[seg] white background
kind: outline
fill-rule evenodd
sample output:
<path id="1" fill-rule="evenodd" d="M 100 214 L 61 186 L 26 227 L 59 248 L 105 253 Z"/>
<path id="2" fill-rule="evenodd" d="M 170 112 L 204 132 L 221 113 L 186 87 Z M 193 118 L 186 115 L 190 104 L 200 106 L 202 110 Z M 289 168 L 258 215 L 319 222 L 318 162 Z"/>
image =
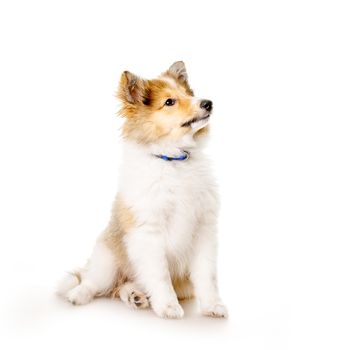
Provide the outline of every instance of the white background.
<path id="1" fill-rule="evenodd" d="M 350 167 L 350 102 L 350 13 L 346 1 L 16 1 L 0 1 L 0 169 L 0 182 L 1 344 L 1 349 L 101 349 L 105 348 L 206 349 L 349 349 L 350 306 L 349 259 Z M 126 69 L 148 78 L 155 77 L 177 59 L 186 61 L 191 84 L 197 95 L 213 99 L 215 106 L 212 122 L 212 138 L 208 151 L 212 156 L 221 191 L 222 207 L 220 218 L 219 276 L 222 295 L 229 308 L 230 318 L 226 321 L 199 317 L 193 301 L 184 305 L 186 316 L 182 321 L 160 320 L 150 311 L 129 311 L 120 301 L 98 300 L 84 307 L 74 307 L 54 297 L 54 285 L 64 271 L 83 264 L 88 257 L 95 239 L 108 220 L 111 204 L 118 187 L 117 179 L 120 151 L 118 139 L 121 122 L 116 116 L 118 106 L 114 96 L 121 71 Z"/>

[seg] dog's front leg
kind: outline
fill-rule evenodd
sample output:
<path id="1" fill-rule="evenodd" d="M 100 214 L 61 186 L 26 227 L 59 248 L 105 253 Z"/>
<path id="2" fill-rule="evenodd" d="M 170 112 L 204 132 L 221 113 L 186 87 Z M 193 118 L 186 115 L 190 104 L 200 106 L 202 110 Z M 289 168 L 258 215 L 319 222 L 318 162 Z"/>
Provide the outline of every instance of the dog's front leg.
<path id="1" fill-rule="evenodd" d="M 135 277 L 137 281 L 149 295 L 150 299 L 151 305 L 156 314 L 165 318 L 181 318 L 184 314 L 183 310 L 178 301 L 172 284 L 169 270 L 165 252 L 164 242 L 161 233 L 153 229 L 142 226 L 143 227 L 129 233 L 125 238 L 128 255 L 136 276 Z"/>
<path id="2" fill-rule="evenodd" d="M 216 266 L 217 254 L 216 225 L 213 219 L 213 222 L 207 222 L 200 227 L 194 247 L 194 256 L 190 268 L 191 278 L 194 288 L 195 296 L 199 299 L 201 311 L 203 315 L 215 317 L 227 317 L 227 310 L 220 298 L 217 285 L 217 270 Z"/>

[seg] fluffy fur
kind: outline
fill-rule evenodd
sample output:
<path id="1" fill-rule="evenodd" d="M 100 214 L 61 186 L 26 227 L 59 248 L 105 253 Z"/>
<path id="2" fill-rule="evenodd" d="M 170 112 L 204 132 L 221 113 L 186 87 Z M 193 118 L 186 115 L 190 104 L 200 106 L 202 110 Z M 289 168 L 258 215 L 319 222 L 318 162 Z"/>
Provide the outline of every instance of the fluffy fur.
<path id="1" fill-rule="evenodd" d="M 97 296 L 119 297 L 131 308 L 145 308 L 150 305 L 157 315 L 167 318 L 181 318 L 184 312 L 178 300 L 195 297 L 199 300 L 202 314 L 216 317 L 227 317 L 227 312 L 218 294 L 216 278 L 216 240 L 218 201 L 215 184 L 206 158 L 202 152 L 201 141 L 208 133 L 208 124 L 212 102 L 195 98 L 189 84 L 184 62 L 176 62 L 157 79 L 144 80 L 128 72 L 122 74 L 118 91 L 121 107 L 120 113 L 125 119 L 123 130 L 124 155 L 120 175 L 120 189 L 113 207 L 110 222 L 98 239 L 88 264 L 82 269 L 64 277 L 58 288 L 60 294 L 74 304 L 86 304 Z M 155 156 L 160 154 L 175 157 L 181 155 L 188 151 L 191 157 L 185 161 L 166 161 Z"/>

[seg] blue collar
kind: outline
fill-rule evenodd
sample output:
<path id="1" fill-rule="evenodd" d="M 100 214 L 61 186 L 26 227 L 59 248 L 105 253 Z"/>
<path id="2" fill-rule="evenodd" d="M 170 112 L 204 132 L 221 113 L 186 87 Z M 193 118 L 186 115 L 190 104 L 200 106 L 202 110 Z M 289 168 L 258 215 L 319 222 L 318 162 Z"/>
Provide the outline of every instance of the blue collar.
<path id="1" fill-rule="evenodd" d="M 184 161 L 188 159 L 190 155 L 190 153 L 186 151 L 182 151 L 185 153 L 178 157 L 171 157 L 164 155 L 160 154 L 158 155 L 154 155 L 158 158 L 162 159 L 166 161 Z"/>

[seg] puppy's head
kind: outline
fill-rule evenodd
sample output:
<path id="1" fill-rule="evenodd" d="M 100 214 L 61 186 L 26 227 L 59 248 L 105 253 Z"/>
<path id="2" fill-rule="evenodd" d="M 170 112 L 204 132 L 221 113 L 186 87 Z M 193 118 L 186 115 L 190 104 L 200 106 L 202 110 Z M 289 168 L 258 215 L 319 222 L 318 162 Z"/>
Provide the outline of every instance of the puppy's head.
<path id="1" fill-rule="evenodd" d="M 122 103 L 121 107 L 120 114 L 126 118 L 123 128 L 123 135 L 140 143 L 155 143 L 163 141 L 179 142 L 185 137 L 196 137 L 206 134 L 207 126 L 212 109 L 212 101 L 195 98 L 193 92 L 188 83 L 188 78 L 185 66 L 183 62 L 180 61 L 175 63 L 157 79 L 148 80 L 142 79 L 127 71 L 122 74 L 118 91 L 118 96 Z"/>

